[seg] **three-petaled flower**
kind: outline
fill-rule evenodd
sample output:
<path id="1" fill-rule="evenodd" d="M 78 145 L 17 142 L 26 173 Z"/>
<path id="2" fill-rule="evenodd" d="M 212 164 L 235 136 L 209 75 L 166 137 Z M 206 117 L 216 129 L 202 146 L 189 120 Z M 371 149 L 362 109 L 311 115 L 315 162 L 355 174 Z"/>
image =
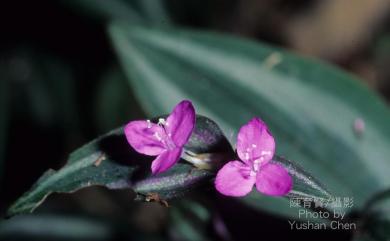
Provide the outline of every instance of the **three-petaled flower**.
<path id="1" fill-rule="evenodd" d="M 173 110 L 166 120 L 161 117 L 156 125 L 148 120 L 144 120 L 132 121 L 127 124 L 125 128 L 125 134 L 128 142 L 137 152 L 151 156 L 158 156 L 152 163 L 151 168 L 153 174 L 157 174 L 165 171 L 174 165 L 179 160 L 182 153 L 183 147 L 187 142 L 190 137 L 194 127 L 196 118 L 194 108 L 191 102 L 186 99 L 175 106 Z"/>
<path id="2" fill-rule="evenodd" d="M 245 125 L 241 127 L 237 137 L 237 152 L 238 156 L 242 161 L 235 160 L 227 163 L 218 172 L 215 182 L 216 189 L 221 193 L 228 196 L 234 196 L 238 197 L 247 195 L 252 189 L 255 184 L 258 191 L 264 194 L 274 196 L 280 196 L 285 195 L 292 189 L 292 179 L 287 171 L 282 165 L 271 163 L 275 150 L 275 142 L 265 123 L 260 118 L 254 118 Z"/>

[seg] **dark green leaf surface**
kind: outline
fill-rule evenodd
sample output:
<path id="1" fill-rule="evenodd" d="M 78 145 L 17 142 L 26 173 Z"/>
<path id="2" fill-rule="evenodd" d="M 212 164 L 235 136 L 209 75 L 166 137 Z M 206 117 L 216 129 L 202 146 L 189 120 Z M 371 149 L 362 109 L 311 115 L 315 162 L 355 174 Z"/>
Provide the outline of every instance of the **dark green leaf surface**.
<path id="1" fill-rule="evenodd" d="M 150 164 L 154 157 L 147 157 L 139 154 L 132 150 L 127 141 L 123 133 L 123 129 L 120 128 L 105 135 L 80 148 L 71 154 L 67 163 L 64 167 L 57 171 L 51 170 L 47 171 L 37 182 L 34 186 L 13 204 L 8 211 L 8 215 L 13 215 L 22 213 L 31 212 L 42 203 L 47 196 L 54 192 L 59 193 L 69 193 L 89 186 L 98 185 L 104 186 L 110 189 L 128 188 L 132 188 L 139 194 L 138 199 L 142 199 L 150 192 L 158 193 L 162 199 L 169 199 L 186 193 L 195 187 L 210 179 L 212 175 L 209 171 L 196 169 L 189 163 L 180 163 L 176 165 L 168 171 L 158 175 L 152 176 L 150 170 Z M 205 117 L 197 116 L 197 125 L 189 145 L 188 150 L 202 150 L 206 153 L 214 151 L 222 145 L 228 145 L 227 141 L 215 123 Z M 200 151 L 194 154 L 202 154 Z M 229 146 L 225 146 L 224 149 L 229 148 Z M 197 146 L 203 146 L 201 149 Z"/>
<path id="2" fill-rule="evenodd" d="M 238 128 L 254 116 L 259 116 L 267 122 L 277 141 L 277 153 L 296 161 L 306 170 L 326 185 L 333 194 L 342 197 L 353 197 L 355 208 L 361 207 L 371 195 L 390 186 L 390 162 L 388 162 L 390 137 L 390 113 L 387 106 L 371 91 L 361 84 L 352 76 L 320 62 L 291 54 L 279 49 L 232 37 L 211 33 L 172 30 L 168 31 L 124 26 L 120 24 L 113 24 L 110 28 L 110 34 L 136 95 L 146 111 L 153 115 L 170 110 L 171 106 L 183 99 L 191 99 L 196 107 L 197 112 L 208 116 L 217 122 L 228 136 L 235 134 Z M 266 197 L 258 197 L 256 201 L 257 206 L 283 214 L 290 215 L 292 211 L 287 202 Z M 353 124 L 360 117 L 366 125 L 361 136 L 354 132 Z M 228 138 L 234 143 L 234 138 Z"/>

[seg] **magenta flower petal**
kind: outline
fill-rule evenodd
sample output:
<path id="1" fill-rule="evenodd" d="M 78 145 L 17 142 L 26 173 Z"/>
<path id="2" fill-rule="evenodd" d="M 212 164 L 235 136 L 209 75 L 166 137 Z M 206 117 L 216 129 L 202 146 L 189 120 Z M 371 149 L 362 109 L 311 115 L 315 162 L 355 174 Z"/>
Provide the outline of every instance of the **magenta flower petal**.
<path id="1" fill-rule="evenodd" d="M 154 156 L 158 155 L 163 152 L 165 148 L 161 142 L 156 138 L 155 133 L 161 132 L 161 127 L 153 123 L 146 121 L 133 121 L 128 123 L 124 129 L 127 140 L 130 145 L 138 152 L 147 155 Z"/>
<path id="2" fill-rule="evenodd" d="M 230 161 L 221 168 L 218 172 L 215 181 L 215 186 L 218 191 L 223 194 L 229 196 L 233 196 L 238 197 L 247 195 L 252 189 L 255 183 L 256 179 L 254 175 L 250 175 L 251 171 L 249 167 L 244 163 L 240 161 Z"/>
<path id="3" fill-rule="evenodd" d="M 182 148 L 176 148 L 171 150 L 167 150 L 160 154 L 152 163 L 151 169 L 153 174 L 157 174 L 165 171 L 174 165 L 180 158 L 182 150 Z"/>
<path id="4" fill-rule="evenodd" d="M 269 131 L 267 126 L 260 118 L 254 118 L 245 125 L 240 128 L 237 138 L 237 153 L 241 160 L 248 164 L 254 163 L 252 161 L 258 160 L 261 166 L 263 165 L 273 158 L 275 150 L 275 142 L 273 137 Z"/>
<path id="5" fill-rule="evenodd" d="M 287 194 L 291 190 L 292 186 L 292 178 L 284 167 L 278 164 L 269 163 L 263 166 L 262 166 L 260 170 L 257 174 L 256 181 L 256 187 L 258 191 L 264 194 L 274 196 L 282 196 Z"/>
<path id="6" fill-rule="evenodd" d="M 173 141 L 177 146 L 181 147 L 186 144 L 186 143 L 190 137 L 192 132 L 195 125 L 195 111 L 193 106 L 191 102 L 186 99 L 175 106 L 172 112 L 168 117 L 165 124 L 168 134 L 170 134 Z"/>

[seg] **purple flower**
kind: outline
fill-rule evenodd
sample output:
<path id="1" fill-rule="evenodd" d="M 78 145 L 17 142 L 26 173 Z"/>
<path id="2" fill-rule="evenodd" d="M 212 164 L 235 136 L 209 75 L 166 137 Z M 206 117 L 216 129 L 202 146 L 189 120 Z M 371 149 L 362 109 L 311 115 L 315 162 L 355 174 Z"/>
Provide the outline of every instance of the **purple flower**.
<path id="1" fill-rule="evenodd" d="M 137 152 L 151 156 L 158 156 L 152 163 L 151 169 L 153 174 L 157 174 L 165 171 L 174 165 L 179 160 L 182 153 L 183 146 L 185 145 L 191 135 L 192 132 L 195 125 L 195 111 L 191 102 L 186 99 L 175 106 L 172 112 L 166 119 L 160 118 L 156 125 L 148 120 L 133 121 L 128 123 L 125 128 L 125 134 L 128 142 Z"/>
<path id="2" fill-rule="evenodd" d="M 275 142 L 265 123 L 260 118 L 253 118 L 249 123 L 241 127 L 237 139 L 237 153 L 241 161 L 235 160 L 227 163 L 218 172 L 215 182 L 216 189 L 221 193 L 228 196 L 234 196 L 238 197 L 247 195 L 252 189 L 255 183 L 258 191 L 264 194 L 274 196 L 280 196 L 285 195 L 292 189 L 292 179 L 285 168 L 278 164 L 270 163 L 275 151 Z"/>

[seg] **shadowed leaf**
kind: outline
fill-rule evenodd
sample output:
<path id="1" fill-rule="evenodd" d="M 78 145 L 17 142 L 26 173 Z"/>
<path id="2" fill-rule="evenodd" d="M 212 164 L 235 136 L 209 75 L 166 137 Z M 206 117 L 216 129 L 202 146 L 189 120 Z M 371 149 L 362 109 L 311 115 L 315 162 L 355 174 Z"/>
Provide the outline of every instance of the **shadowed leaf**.
<path id="1" fill-rule="evenodd" d="M 54 192 L 59 193 L 69 193 L 89 186 L 100 185 L 112 189 L 133 188 L 138 195 L 137 199 L 143 200 L 146 195 L 151 192 L 156 193 L 163 199 L 170 199 L 184 194 L 203 183 L 209 181 L 212 176 L 210 171 L 197 169 L 187 162 L 180 162 L 168 171 L 158 175 L 151 175 L 150 164 L 154 157 L 148 157 L 137 153 L 129 146 L 123 132 L 123 128 L 119 128 L 105 135 L 100 137 L 75 151 L 70 156 L 66 165 L 57 171 L 49 170 L 35 183 L 33 187 L 15 202 L 8 211 L 9 216 L 22 213 L 31 212 L 41 204 L 47 196 Z M 216 124 L 204 117 L 198 116 L 195 130 L 190 141 L 189 148 L 195 156 L 204 154 L 196 151 L 211 152 L 221 145 L 228 145 L 223 148 L 229 151 L 229 147 L 228 143 Z"/>

